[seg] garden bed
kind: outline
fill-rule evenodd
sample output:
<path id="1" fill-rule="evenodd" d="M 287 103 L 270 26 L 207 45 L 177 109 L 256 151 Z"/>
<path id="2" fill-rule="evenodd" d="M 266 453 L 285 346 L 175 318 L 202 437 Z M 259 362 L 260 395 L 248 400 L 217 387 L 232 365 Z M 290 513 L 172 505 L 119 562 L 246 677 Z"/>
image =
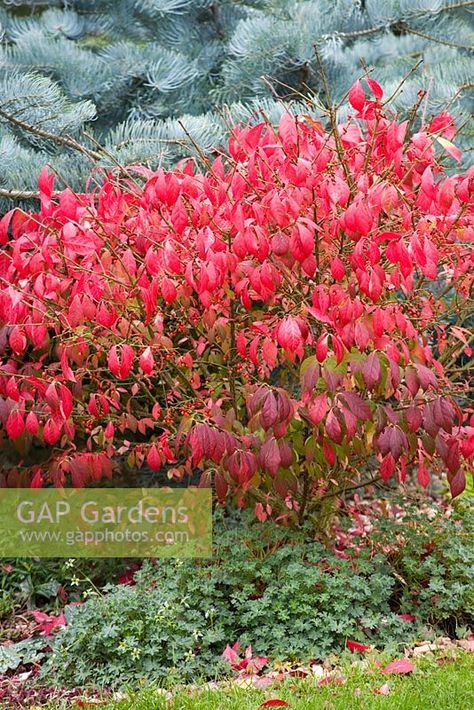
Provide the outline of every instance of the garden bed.
<path id="1" fill-rule="evenodd" d="M 66 695 L 72 698 L 79 688 L 100 688 L 108 694 L 150 683 L 168 688 L 206 681 L 229 682 L 237 678 L 261 686 L 273 682 L 282 668 L 293 677 L 295 668 L 331 667 L 350 655 L 389 658 L 410 656 L 415 645 L 414 658 L 438 650 L 472 650 L 471 631 L 474 627 L 474 551 L 472 546 L 474 519 L 469 498 L 464 498 L 453 507 L 427 497 L 415 502 L 386 493 L 385 497 L 362 500 L 356 496 L 341 505 L 325 545 L 318 541 L 309 527 L 295 531 L 254 520 L 250 512 L 216 513 L 214 528 L 214 557 L 210 560 L 161 560 L 114 565 L 98 561 L 57 565 L 55 573 L 63 591 L 76 590 L 62 611 L 60 598 L 34 597 L 44 607 L 31 611 L 20 606 L 22 581 L 13 565 L 9 573 L 18 585 L 9 592 L 15 612 L 3 618 L 3 684 L 17 693 L 18 677 L 23 688 L 46 696 L 51 691 L 37 689 L 51 686 L 69 688 Z M 53 574 L 35 565 L 28 567 L 30 584 L 35 585 L 35 574 Z"/>

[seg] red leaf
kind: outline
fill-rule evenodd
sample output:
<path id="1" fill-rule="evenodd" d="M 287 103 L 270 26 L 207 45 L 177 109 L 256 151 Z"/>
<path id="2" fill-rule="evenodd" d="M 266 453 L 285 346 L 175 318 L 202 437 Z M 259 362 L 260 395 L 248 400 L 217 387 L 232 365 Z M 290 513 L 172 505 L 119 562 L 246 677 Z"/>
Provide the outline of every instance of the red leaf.
<path id="1" fill-rule="evenodd" d="M 224 477 L 222 473 L 216 471 L 214 478 L 214 482 L 216 495 L 219 502 L 221 503 L 225 502 L 229 487 L 227 482 Z"/>
<path id="2" fill-rule="evenodd" d="M 419 465 L 417 475 L 417 479 L 420 485 L 426 488 L 430 482 L 430 477 L 426 466 L 423 461 Z"/>
<path id="3" fill-rule="evenodd" d="M 370 646 L 367 645 L 356 641 L 348 640 L 346 642 L 346 648 L 352 652 L 366 652 L 370 650 Z"/>
<path id="4" fill-rule="evenodd" d="M 109 306 L 105 303 L 101 302 L 96 312 L 96 318 L 97 322 L 106 327 L 110 328 L 115 322 L 117 318 L 116 312 L 113 306 Z"/>
<path id="5" fill-rule="evenodd" d="M 162 295 L 167 304 L 172 304 L 176 300 L 177 294 L 177 290 L 174 281 L 168 278 L 169 277 L 164 277 L 162 282 L 161 289 Z"/>
<path id="6" fill-rule="evenodd" d="M 26 428 L 29 433 L 33 435 L 37 434 L 39 430 L 39 423 L 38 419 L 36 415 L 33 411 L 30 411 L 26 418 Z"/>
<path id="7" fill-rule="evenodd" d="M 437 389 L 438 385 L 437 379 L 434 373 L 430 369 L 423 365 L 417 363 L 416 368 L 420 385 L 423 390 L 427 390 L 431 386 L 435 389 Z"/>
<path id="8" fill-rule="evenodd" d="M 259 457 L 260 465 L 272 475 L 275 476 L 281 462 L 281 458 L 279 448 L 275 438 L 271 437 L 261 446 Z"/>
<path id="9" fill-rule="evenodd" d="M 115 428 L 112 422 L 110 421 L 109 421 L 106 426 L 104 430 L 104 434 L 106 438 L 111 439 L 114 437 L 115 432 Z"/>
<path id="10" fill-rule="evenodd" d="M 296 319 L 292 316 L 288 316 L 279 325 L 277 333 L 277 338 L 279 345 L 290 352 L 295 352 L 302 343 L 302 337 L 299 325 Z"/>
<path id="11" fill-rule="evenodd" d="M 380 475 L 384 481 L 388 481 L 393 474 L 395 470 L 396 466 L 395 461 L 391 453 L 388 453 L 382 461 L 380 468 Z"/>
<path id="12" fill-rule="evenodd" d="M 69 381 L 76 382 L 75 376 L 69 364 L 68 355 L 65 347 L 62 351 L 60 360 L 61 364 L 61 368 L 65 378 Z"/>
<path id="13" fill-rule="evenodd" d="M 345 272 L 345 268 L 343 263 L 339 257 L 335 257 L 332 261 L 330 267 L 331 275 L 335 281 L 340 281 L 344 278 Z"/>
<path id="14" fill-rule="evenodd" d="M 319 362 L 323 363 L 327 355 L 328 350 L 327 339 L 327 335 L 323 335 L 318 338 L 316 345 L 316 356 Z"/>
<path id="15" fill-rule="evenodd" d="M 54 179 L 54 174 L 50 173 L 46 165 L 41 171 L 39 176 L 38 183 L 39 190 L 42 201 L 44 198 L 47 200 L 51 199 L 52 194 Z"/>
<path id="16" fill-rule="evenodd" d="M 259 708 L 283 707 L 290 707 L 289 703 L 286 701 L 279 699 L 270 699 L 260 704 Z"/>
<path id="17" fill-rule="evenodd" d="M 50 418 L 46 423 L 43 430 L 43 438 L 45 443 L 52 446 L 57 443 L 61 435 L 61 431 L 54 419 Z"/>
<path id="18" fill-rule="evenodd" d="M 408 427 L 411 432 L 416 432 L 420 427 L 423 419 L 421 410 L 416 406 L 414 405 L 407 408 L 405 412 L 405 416 L 407 421 Z"/>
<path id="19" fill-rule="evenodd" d="M 278 413 L 277 402 L 273 392 L 269 391 L 264 400 L 260 414 L 260 421 L 262 426 L 265 431 L 269 429 L 278 419 Z"/>
<path id="20" fill-rule="evenodd" d="M 270 338 L 265 338 L 262 348 L 262 356 L 265 362 L 271 369 L 275 367 L 277 356 L 277 348 L 275 342 Z"/>
<path id="21" fill-rule="evenodd" d="M 333 410 L 331 410 L 328 415 L 326 421 L 325 429 L 328 436 L 331 440 L 337 443 L 341 443 L 343 438 L 343 434 L 341 426 Z"/>
<path id="22" fill-rule="evenodd" d="M 67 319 L 71 327 L 74 328 L 83 320 L 84 316 L 84 311 L 80 296 L 76 294 L 72 300 L 69 307 L 68 312 Z"/>
<path id="23" fill-rule="evenodd" d="M 112 374 L 118 377 L 120 373 L 120 363 L 118 357 L 117 346 L 113 346 L 110 350 L 107 358 L 108 366 Z"/>
<path id="24" fill-rule="evenodd" d="M 59 413 L 60 406 L 60 402 L 55 383 L 51 383 L 47 388 L 45 392 L 45 398 L 49 406 L 53 415 Z"/>
<path id="25" fill-rule="evenodd" d="M 368 388 L 371 389 L 375 387 L 379 383 L 381 376 L 381 367 L 378 355 L 374 352 L 369 355 L 362 368 L 362 374 L 365 382 Z"/>
<path id="26" fill-rule="evenodd" d="M 415 667 L 408 659 L 404 658 L 397 660 L 393 661 L 385 667 L 382 671 L 382 673 L 387 674 L 405 674 L 413 672 L 415 669 Z"/>
<path id="27" fill-rule="evenodd" d="M 420 387 L 420 383 L 419 378 L 416 372 L 413 367 L 408 367 L 405 372 L 405 380 L 408 388 L 413 397 L 416 395 Z"/>
<path id="28" fill-rule="evenodd" d="M 226 660 L 231 664 L 235 664 L 238 659 L 238 652 L 240 648 L 240 643 L 237 641 L 231 648 L 228 644 L 222 654 L 222 658 Z"/>
<path id="29" fill-rule="evenodd" d="M 381 86 L 377 81 L 373 79 L 368 77 L 366 80 L 368 85 L 376 99 L 380 101 L 383 97 L 383 90 Z"/>
<path id="30" fill-rule="evenodd" d="M 313 402 L 309 404 L 308 409 L 308 414 L 311 421 L 315 426 L 320 423 L 327 413 L 328 409 L 328 401 L 327 396 L 324 392 L 323 394 L 317 396 Z"/>
<path id="31" fill-rule="evenodd" d="M 32 488 L 42 488 L 44 483 L 43 478 L 40 471 L 37 471 L 34 475 L 31 481 L 30 486 Z"/>
<path id="32" fill-rule="evenodd" d="M 340 395 L 343 400 L 349 409 L 356 418 L 362 421 L 369 420 L 372 418 L 372 411 L 368 403 L 362 399 L 360 395 L 355 392 L 345 392 Z"/>
<path id="33" fill-rule="evenodd" d="M 71 416 L 73 409 L 73 397 L 70 391 L 65 385 L 61 384 L 59 387 L 59 396 L 61 412 L 65 419 L 67 419 Z"/>
<path id="34" fill-rule="evenodd" d="M 336 456 L 335 452 L 333 448 L 329 442 L 325 440 L 323 443 L 323 454 L 326 461 L 330 466 L 334 465 L 336 461 Z"/>
<path id="35" fill-rule="evenodd" d="M 9 338 L 9 343 L 12 350 L 16 355 L 20 355 L 25 349 L 27 344 L 27 341 L 25 336 L 17 326 L 11 332 Z"/>
<path id="36" fill-rule="evenodd" d="M 112 374 L 121 379 L 126 379 L 131 370 L 134 357 L 134 352 L 130 345 L 124 344 L 119 351 L 119 346 L 113 346 L 110 350 L 107 358 L 108 366 Z"/>
<path id="37" fill-rule="evenodd" d="M 152 445 L 148 450 L 147 459 L 147 463 L 149 467 L 153 470 L 158 470 L 162 464 L 162 460 L 156 445 Z"/>
<path id="38" fill-rule="evenodd" d="M 462 155 L 461 150 L 450 141 L 445 138 L 441 137 L 437 137 L 436 141 L 437 140 L 451 157 L 453 157 L 457 162 L 461 162 Z"/>
<path id="39" fill-rule="evenodd" d="M 295 117 L 288 112 L 286 110 L 282 115 L 279 124 L 279 134 L 281 138 L 282 144 L 285 149 L 296 146 L 297 142 L 297 130 Z"/>
<path id="40" fill-rule="evenodd" d="M 350 103 L 352 107 L 358 111 L 362 110 L 365 104 L 366 100 L 365 94 L 360 81 L 358 79 L 352 86 L 349 91 L 348 98 Z"/>
<path id="41" fill-rule="evenodd" d="M 407 613 L 403 614 L 399 614 L 399 618 L 400 618 L 408 622 L 414 622 L 416 621 L 416 617 L 414 615 Z"/>
<path id="42" fill-rule="evenodd" d="M 149 375 L 153 374 L 154 366 L 154 358 L 150 347 L 148 346 L 143 352 L 140 357 L 139 362 L 140 367 L 144 373 L 144 374 Z"/>
<path id="43" fill-rule="evenodd" d="M 122 360 L 121 369 L 120 373 L 121 379 L 125 379 L 131 371 L 132 365 L 134 358 L 134 352 L 131 346 L 124 344 L 122 347 Z"/>
<path id="44" fill-rule="evenodd" d="M 441 135 L 445 135 L 448 139 L 452 139 L 456 133 L 456 129 L 454 119 L 450 114 L 445 111 L 440 114 L 434 117 L 428 127 L 427 130 L 428 133 L 435 133 L 439 132 Z"/>
<path id="45" fill-rule="evenodd" d="M 66 621 L 64 613 L 62 612 L 56 617 L 52 616 L 40 611 L 32 611 L 31 613 L 39 627 L 41 634 L 49 637 L 55 629 L 62 627 L 66 625 Z"/>
<path id="46" fill-rule="evenodd" d="M 450 481 L 448 476 L 448 478 L 452 497 L 454 498 L 461 494 L 465 490 L 466 482 L 465 475 L 461 468 L 453 477 Z"/>
<path id="47" fill-rule="evenodd" d="M 12 410 L 9 415 L 6 422 L 6 430 L 8 435 L 10 439 L 15 439 L 20 437 L 23 433 L 25 426 L 23 416 L 21 412 L 17 410 Z"/>

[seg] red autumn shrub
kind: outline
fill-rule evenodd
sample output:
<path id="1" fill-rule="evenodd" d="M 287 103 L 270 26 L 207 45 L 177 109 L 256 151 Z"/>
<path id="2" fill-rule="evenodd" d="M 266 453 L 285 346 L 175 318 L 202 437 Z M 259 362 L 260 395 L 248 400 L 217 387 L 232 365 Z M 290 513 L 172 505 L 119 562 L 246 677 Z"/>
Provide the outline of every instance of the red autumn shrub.
<path id="1" fill-rule="evenodd" d="M 169 172 L 139 169 L 128 177 L 110 175 L 101 187 L 77 196 L 70 190 L 53 193 L 53 177 L 45 169 L 40 177 L 41 208 L 36 215 L 13 210 L 0 222 L 0 324 L 0 418 L 4 448 L 15 448 L 18 461 L 5 472 L 7 485 L 84 484 L 112 475 L 118 456 L 126 455 L 132 468 L 169 466 L 174 477 L 200 467 L 204 485 L 213 480 L 218 500 L 256 505 L 257 516 L 303 517 L 345 487 L 375 474 L 404 481 L 412 470 L 425 487 L 434 472 L 446 471 L 453 495 L 462 492 L 474 445 L 467 404 L 468 384 L 458 356 L 470 357 L 469 334 L 463 325 L 474 278 L 473 239 L 474 169 L 445 177 L 442 164 L 446 151 L 457 160 L 452 117 L 444 112 L 413 132 L 414 121 L 399 122 L 382 103 L 381 86 L 368 79 L 369 99 L 359 82 L 348 95 L 355 115 L 335 129 L 326 130 L 310 117 L 284 114 L 277 129 L 267 123 L 235 129 L 225 155 L 199 173 L 189 160 Z"/>

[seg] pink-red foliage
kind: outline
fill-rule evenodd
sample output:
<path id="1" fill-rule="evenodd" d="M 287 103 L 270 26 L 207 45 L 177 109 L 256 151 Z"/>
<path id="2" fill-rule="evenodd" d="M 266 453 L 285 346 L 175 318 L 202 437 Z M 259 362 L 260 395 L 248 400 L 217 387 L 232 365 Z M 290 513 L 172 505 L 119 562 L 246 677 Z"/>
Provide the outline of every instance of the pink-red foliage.
<path id="1" fill-rule="evenodd" d="M 358 82 L 348 95 L 356 114 L 332 132 L 309 117 L 284 114 L 277 128 L 265 123 L 234 129 L 226 154 L 199 173 L 190 159 L 170 171 L 137 169 L 137 181 L 110 174 L 101 187 L 78 196 L 68 189 L 54 194 L 52 177 L 45 168 L 40 179 L 41 205 L 39 213 L 10 212 L 0 221 L 0 426 L 21 460 L 6 473 L 7 485 L 41 485 L 45 480 L 80 485 L 112 475 L 118 456 L 127 455 L 130 466 L 169 467 L 171 477 L 201 467 L 205 486 L 212 478 L 220 502 L 232 496 L 238 505 L 253 504 L 260 520 L 276 513 L 288 519 L 303 514 L 308 501 L 323 498 L 365 472 L 404 481 L 412 470 L 425 487 L 434 471 L 446 471 L 454 495 L 462 491 L 474 448 L 474 429 L 463 397 L 463 381 L 446 370 L 461 353 L 470 356 L 469 335 L 456 318 L 468 301 L 473 282 L 473 169 L 447 176 L 442 173 L 445 151 L 457 159 L 452 118 L 445 112 L 413 133 L 407 121 L 399 122 L 382 103 L 382 88 L 370 79 L 366 90 Z M 41 451 L 41 462 L 31 466 L 32 451 Z"/>

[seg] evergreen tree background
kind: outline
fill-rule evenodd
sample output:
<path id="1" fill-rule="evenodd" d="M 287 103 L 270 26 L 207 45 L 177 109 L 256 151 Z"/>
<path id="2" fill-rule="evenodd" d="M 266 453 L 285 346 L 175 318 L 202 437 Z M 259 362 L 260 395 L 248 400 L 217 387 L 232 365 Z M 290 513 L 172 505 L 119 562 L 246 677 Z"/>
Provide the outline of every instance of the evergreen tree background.
<path id="1" fill-rule="evenodd" d="M 225 141 L 231 121 L 260 119 L 262 113 L 276 121 L 283 110 L 314 112 L 325 102 L 316 45 L 335 101 L 341 101 L 353 81 L 363 73 L 362 59 L 389 96 L 417 62 L 422 61 L 417 71 L 408 76 L 394 104 L 407 115 L 424 89 L 423 109 L 427 117 L 448 105 L 464 128 L 459 143 L 472 144 L 472 124 L 467 123 L 473 107 L 474 67 L 474 1 L 464 0 L 45 0 L 1 0 L 0 5 L 0 193 L 2 210 L 12 204 L 8 192 L 18 201 L 24 191 L 35 190 L 39 170 L 48 161 L 70 185 L 80 189 L 90 172 L 92 161 L 104 165 L 142 163 L 155 167 L 197 152 L 197 146 L 208 152 Z M 312 97 L 312 106 L 305 105 L 304 96 Z M 79 151 L 76 141 L 88 149 Z"/>

